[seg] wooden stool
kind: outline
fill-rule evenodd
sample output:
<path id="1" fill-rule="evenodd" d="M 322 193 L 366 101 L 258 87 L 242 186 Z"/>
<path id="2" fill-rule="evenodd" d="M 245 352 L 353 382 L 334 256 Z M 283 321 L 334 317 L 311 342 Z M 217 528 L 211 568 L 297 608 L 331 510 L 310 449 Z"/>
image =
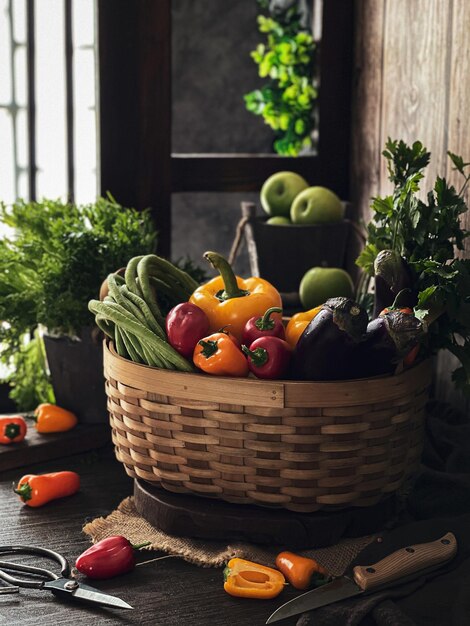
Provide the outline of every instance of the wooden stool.
<path id="1" fill-rule="evenodd" d="M 358 537 L 370 534 L 381 530 L 395 518 L 398 509 L 396 499 L 392 494 L 374 506 L 345 508 L 335 511 L 307 513 L 300 513 L 279 509 L 249 505 L 232 504 L 219 500 L 169 492 L 139 480 L 134 480 L 134 498 L 137 511 L 153 526 L 171 535 L 193 537 L 207 540 L 256 543 L 280 546 L 284 545 L 292 549 L 323 547 L 337 543 L 343 537 Z"/>

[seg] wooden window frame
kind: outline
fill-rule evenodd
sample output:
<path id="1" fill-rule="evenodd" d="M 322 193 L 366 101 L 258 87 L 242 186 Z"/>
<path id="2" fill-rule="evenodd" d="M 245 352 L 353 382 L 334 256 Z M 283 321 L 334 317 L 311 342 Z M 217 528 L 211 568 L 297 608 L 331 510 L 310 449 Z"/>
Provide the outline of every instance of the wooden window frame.
<path id="1" fill-rule="evenodd" d="M 324 0 L 320 55 L 319 138 L 318 155 L 291 158 L 268 154 L 171 154 L 171 0 L 98 0 L 99 130 L 100 141 L 99 166 L 99 187 L 102 194 L 110 190 L 120 203 L 140 209 L 151 207 L 159 234 L 159 254 L 169 257 L 171 252 L 171 194 L 177 192 L 234 192 L 259 190 L 265 179 L 271 174 L 284 169 L 295 171 L 318 184 L 333 188 L 342 198 L 349 199 L 349 170 L 353 33 L 353 2 L 349 0 Z"/>

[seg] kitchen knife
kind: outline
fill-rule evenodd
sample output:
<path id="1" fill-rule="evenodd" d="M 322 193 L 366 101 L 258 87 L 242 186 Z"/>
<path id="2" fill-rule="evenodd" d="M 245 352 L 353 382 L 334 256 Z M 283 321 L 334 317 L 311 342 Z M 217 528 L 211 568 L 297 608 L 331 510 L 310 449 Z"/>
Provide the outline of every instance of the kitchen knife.
<path id="1" fill-rule="evenodd" d="M 279 607 L 267 620 L 265 624 L 270 624 L 307 611 L 358 595 L 371 593 L 395 584 L 401 584 L 424 573 L 436 569 L 452 559 L 457 554 L 457 541 L 453 533 L 449 532 L 436 541 L 408 546 L 400 549 L 371 565 L 357 566 L 353 568 L 352 577 L 342 576 L 325 585 L 307 592 L 293 599 Z"/>

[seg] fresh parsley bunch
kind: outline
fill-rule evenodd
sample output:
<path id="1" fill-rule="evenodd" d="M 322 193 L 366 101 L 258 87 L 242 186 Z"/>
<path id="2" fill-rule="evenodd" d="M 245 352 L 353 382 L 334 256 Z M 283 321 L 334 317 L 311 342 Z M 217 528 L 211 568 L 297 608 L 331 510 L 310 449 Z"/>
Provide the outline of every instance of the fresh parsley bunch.
<path id="1" fill-rule="evenodd" d="M 391 196 L 373 198 L 372 209 L 373 213 L 371 222 L 367 225 L 367 242 L 356 262 L 364 271 L 366 276 L 373 276 L 375 259 L 381 250 L 394 250 L 404 258 L 412 270 L 414 285 L 418 295 L 414 311 L 416 316 L 425 321 L 428 328 L 424 349 L 429 355 L 446 348 L 459 359 L 461 365 L 453 374 L 453 380 L 465 393 L 470 394 L 470 259 L 459 258 L 455 252 L 464 250 L 464 243 L 470 232 L 463 228 L 460 218 L 468 210 L 463 195 L 470 179 L 466 171 L 470 163 L 465 163 L 461 157 L 447 152 L 455 168 L 463 177 L 462 186 L 458 191 L 443 178 L 437 177 L 433 189 L 428 192 L 424 201 L 418 197 L 419 185 L 431 155 L 418 140 L 411 147 L 402 141 L 388 139 L 384 153 L 388 163 L 389 178 L 395 187 Z M 367 281 L 362 281 L 362 290 L 366 290 Z"/>
<path id="2" fill-rule="evenodd" d="M 10 207 L 0 204 L 0 221 L 6 233 L 0 241 L 0 361 L 14 372 L 8 378 L 13 387 L 11 396 L 21 409 L 27 410 L 52 397 L 46 369 L 43 345 L 37 330 L 40 324 L 52 334 L 79 336 L 82 329 L 93 325 L 93 318 L 87 309 L 89 300 L 96 297 L 103 279 L 110 273 L 123 266 L 133 256 L 155 252 L 156 232 L 150 213 L 123 207 L 110 196 L 80 207 L 73 204 L 49 200 L 27 203 L 20 200 Z"/>

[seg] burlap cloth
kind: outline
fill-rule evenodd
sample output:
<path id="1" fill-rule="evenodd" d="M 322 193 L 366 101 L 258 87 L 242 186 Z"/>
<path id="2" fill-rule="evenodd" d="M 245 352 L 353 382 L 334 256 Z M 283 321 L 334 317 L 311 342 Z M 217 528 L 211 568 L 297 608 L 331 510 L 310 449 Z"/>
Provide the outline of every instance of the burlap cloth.
<path id="1" fill-rule="evenodd" d="M 235 543 L 231 544 L 169 535 L 150 525 L 136 510 L 132 497 L 128 497 L 107 517 L 98 518 L 84 526 L 83 530 L 94 543 L 110 536 L 117 535 L 125 536 L 131 543 L 138 544 L 150 541 L 150 545 L 143 549 L 161 551 L 168 554 L 179 556 L 190 563 L 204 567 L 222 567 L 234 556 L 273 566 L 277 555 L 282 548 L 268 547 L 245 543 Z M 333 546 L 296 552 L 305 556 L 313 557 L 333 575 L 341 575 L 350 563 L 364 547 L 374 540 L 375 536 L 367 536 L 359 538 L 344 539 Z"/>

